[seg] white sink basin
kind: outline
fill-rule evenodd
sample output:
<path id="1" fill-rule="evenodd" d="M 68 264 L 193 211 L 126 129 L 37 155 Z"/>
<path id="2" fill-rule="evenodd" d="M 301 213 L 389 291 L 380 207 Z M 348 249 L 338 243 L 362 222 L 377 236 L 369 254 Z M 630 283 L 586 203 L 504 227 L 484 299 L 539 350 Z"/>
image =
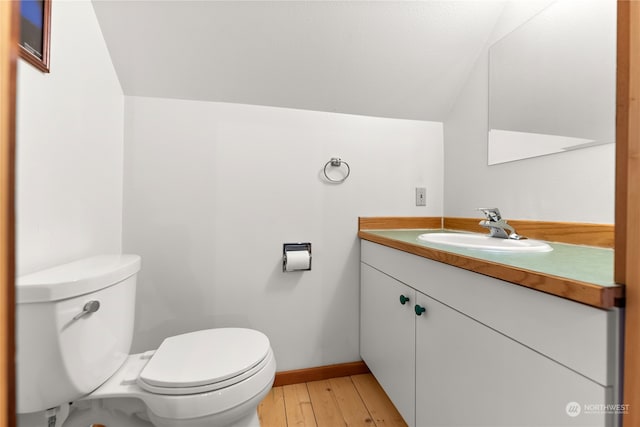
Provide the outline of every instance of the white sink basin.
<path id="1" fill-rule="evenodd" d="M 472 249 L 476 249 L 489 251 L 506 252 L 526 253 L 535 252 L 548 252 L 554 249 L 546 243 L 538 240 L 526 239 L 519 240 L 495 238 L 487 235 L 477 234 L 451 233 L 427 233 L 418 236 L 419 240 L 432 243 L 441 244 Z"/>

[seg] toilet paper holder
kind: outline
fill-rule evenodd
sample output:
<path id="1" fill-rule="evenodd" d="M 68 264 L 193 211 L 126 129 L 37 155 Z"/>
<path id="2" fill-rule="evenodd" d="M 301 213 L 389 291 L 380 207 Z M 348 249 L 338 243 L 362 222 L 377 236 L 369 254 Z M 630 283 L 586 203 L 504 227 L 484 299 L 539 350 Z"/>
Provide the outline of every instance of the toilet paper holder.
<path id="1" fill-rule="evenodd" d="M 283 272 L 298 271 L 307 271 L 311 270 L 311 263 L 312 259 L 311 252 L 311 243 L 307 242 L 303 243 L 283 243 L 283 253 L 282 266 Z M 309 256 L 309 261 L 308 268 L 299 269 L 291 270 L 287 271 L 287 252 L 293 252 L 296 251 L 304 251 L 308 252 Z"/>

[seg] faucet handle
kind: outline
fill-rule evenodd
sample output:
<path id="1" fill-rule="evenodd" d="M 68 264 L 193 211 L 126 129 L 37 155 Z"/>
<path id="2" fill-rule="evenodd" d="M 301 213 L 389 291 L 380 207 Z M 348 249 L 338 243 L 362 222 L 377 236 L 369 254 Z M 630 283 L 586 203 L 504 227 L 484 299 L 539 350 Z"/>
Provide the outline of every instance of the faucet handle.
<path id="1" fill-rule="evenodd" d="M 500 212 L 498 208 L 478 208 L 476 209 L 482 212 L 483 212 L 489 222 L 497 222 L 501 220 L 502 218 Z"/>

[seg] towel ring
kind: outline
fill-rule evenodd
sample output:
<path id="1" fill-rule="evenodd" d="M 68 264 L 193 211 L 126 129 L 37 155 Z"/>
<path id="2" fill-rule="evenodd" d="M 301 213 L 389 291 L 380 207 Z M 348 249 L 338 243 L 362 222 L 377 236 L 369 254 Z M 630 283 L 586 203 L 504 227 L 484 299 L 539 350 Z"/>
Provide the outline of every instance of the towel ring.
<path id="1" fill-rule="evenodd" d="M 343 161 L 339 158 L 334 157 L 327 162 L 324 167 L 324 175 L 329 182 L 336 183 L 341 183 L 345 181 L 349 177 L 350 173 L 350 168 L 347 162 Z M 339 179 L 333 179 L 328 176 L 327 171 L 328 166 L 336 167 L 340 167 L 344 164 L 346 167 L 346 174 L 343 178 Z"/>

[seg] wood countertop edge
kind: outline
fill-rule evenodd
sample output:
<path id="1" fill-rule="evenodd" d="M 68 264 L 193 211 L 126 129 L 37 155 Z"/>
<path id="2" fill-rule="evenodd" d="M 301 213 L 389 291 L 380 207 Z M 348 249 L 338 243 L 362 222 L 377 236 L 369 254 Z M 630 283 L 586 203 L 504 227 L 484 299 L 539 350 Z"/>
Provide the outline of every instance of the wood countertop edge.
<path id="1" fill-rule="evenodd" d="M 409 243 L 373 234 L 360 230 L 357 235 L 362 239 L 376 243 L 439 262 L 454 266 L 505 281 L 599 308 L 606 309 L 623 305 L 624 293 L 624 287 L 619 285 L 613 286 L 603 286 L 502 264 Z"/>

